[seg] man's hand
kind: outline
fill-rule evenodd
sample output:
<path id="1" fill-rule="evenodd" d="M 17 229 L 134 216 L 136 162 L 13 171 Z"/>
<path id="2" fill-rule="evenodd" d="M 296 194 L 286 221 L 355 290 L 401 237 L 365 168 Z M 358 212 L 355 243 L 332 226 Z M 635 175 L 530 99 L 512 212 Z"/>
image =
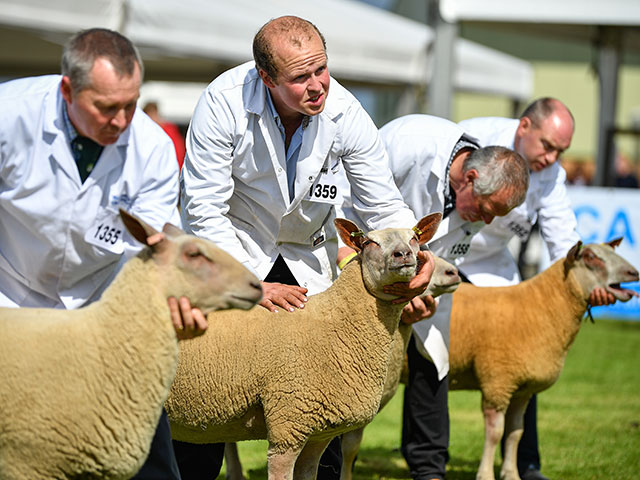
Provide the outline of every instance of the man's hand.
<path id="1" fill-rule="evenodd" d="M 589 298 L 589 302 L 591 306 L 597 306 L 610 305 L 615 303 L 616 299 L 613 294 L 609 293 L 605 288 L 599 287 L 595 287 L 591 292 Z"/>
<path id="2" fill-rule="evenodd" d="M 400 296 L 401 297 L 391 302 L 395 304 L 407 302 L 413 298 L 424 293 L 431 279 L 435 266 L 433 255 L 430 251 L 426 251 L 420 250 L 417 255 L 418 261 L 418 270 L 416 276 L 409 282 L 399 282 L 389 285 L 384 286 L 384 292 L 386 293 Z"/>
<path id="3" fill-rule="evenodd" d="M 430 294 L 422 297 L 418 296 L 414 297 L 404 308 L 401 315 L 401 321 L 406 324 L 412 324 L 424 319 L 429 318 L 435 314 L 437 306 L 437 302 Z"/>
<path id="4" fill-rule="evenodd" d="M 178 300 L 174 297 L 170 297 L 168 301 L 172 322 L 175 329 L 178 340 L 190 339 L 202 335 L 208 327 L 208 321 L 200 309 L 191 307 L 190 301 L 186 297 L 182 297 Z"/>
<path id="5" fill-rule="evenodd" d="M 293 312 L 296 308 L 303 309 L 307 300 L 306 292 L 309 290 L 303 287 L 281 284 L 282 283 L 261 282 L 263 291 L 263 300 L 258 304 L 274 313 L 278 313 L 278 306 L 289 312 Z"/>

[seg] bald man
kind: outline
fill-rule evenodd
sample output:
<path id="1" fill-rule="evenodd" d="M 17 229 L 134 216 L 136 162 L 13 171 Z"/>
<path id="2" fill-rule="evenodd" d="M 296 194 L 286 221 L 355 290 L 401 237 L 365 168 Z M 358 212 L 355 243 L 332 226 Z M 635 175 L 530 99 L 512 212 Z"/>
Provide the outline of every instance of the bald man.
<path id="1" fill-rule="evenodd" d="M 377 128 L 357 100 L 329 74 L 324 38 L 314 25 L 300 17 L 286 16 L 274 19 L 263 26 L 255 36 L 253 44 L 254 60 L 223 73 L 208 86 L 195 109 L 187 136 L 187 152 L 182 170 L 181 189 L 182 221 L 187 231 L 210 239 L 239 259 L 262 279 L 264 296 L 261 305 L 273 312 L 288 312 L 304 307 L 307 295 L 321 292 L 335 280 L 338 243 L 333 221 L 342 204 L 343 196 L 336 177 L 344 171 L 351 187 L 354 207 L 368 229 L 412 226 L 417 223 L 414 214 L 405 204 L 394 182 Z M 215 478 L 220 466 L 197 465 L 202 459 L 211 464 L 209 447 L 174 442 L 183 480 Z M 330 444 L 320 462 L 318 479 L 339 478 L 341 464 L 339 441 Z M 433 266 L 428 253 L 423 268 L 402 294 L 408 299 L 422 293 L 428 284 Z"/>

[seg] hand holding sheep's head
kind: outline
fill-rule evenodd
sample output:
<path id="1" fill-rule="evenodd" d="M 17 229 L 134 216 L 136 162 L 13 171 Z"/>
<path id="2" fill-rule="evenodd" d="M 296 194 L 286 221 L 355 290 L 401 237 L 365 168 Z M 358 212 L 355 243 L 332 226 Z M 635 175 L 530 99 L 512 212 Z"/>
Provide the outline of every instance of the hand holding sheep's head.
<path id="1" fill-rule="evenodd" d="M 622 237 L 607 243 L 582 245 L 581 241 L 571 248 L 564 262 L 565 275 L 572 271 L 578 272 L 577 277 L 584 291 L 589 294 L 589 301 L 592 306 L 611 304 L 617 300 L 625 302 L 638 294 L 632 290 L 621 288 L 620 283 L 638 281 L 638 271 L 624 259 L 615 253 L 613 249 L 621 243 Z"/>
<path id="2" fill-rule="evenodd" d="M 433 269 L 433 258 L 430 252 L 420 252 L 420 247 L 432 238 L 442 217 L 439 212 L 423 217 L 415 228 L 391 228 L 373 231 L 366 234 L 350 220 L 336 219 L 335 224 L 344 244 L 360 253 L 363 277 L 368 290 L 377 297 L 388 300 L 397 299 L 401 296 L 410 298 L 424 291 L 428 285 Z"/>
<path id="3" fill-rule="evenodd" d="M 168 298 L 173 296 L 177 299 L 185 297 L 190 301 L 191 307 L 200 309 L 204 315 L 212 311 L 229 308 L 250 309 L 261 298 L 262 292 L 259 280 L 238 261 L 208 240 L 187 234 L 179 228 L 167 223 L 161 232 L 125 211 L 120 209 L 120 214 L 127 229 L 134 238 L 150 248 L 150 259 L 155 262 L 162 273 L 159 281 L 164 283 L 164 292 Z"/>

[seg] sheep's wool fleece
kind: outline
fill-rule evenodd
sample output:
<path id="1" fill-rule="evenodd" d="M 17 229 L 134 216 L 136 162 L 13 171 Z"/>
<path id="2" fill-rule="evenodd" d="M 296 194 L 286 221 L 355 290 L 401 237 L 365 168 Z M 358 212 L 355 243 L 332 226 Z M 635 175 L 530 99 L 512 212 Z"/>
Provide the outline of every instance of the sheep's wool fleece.
<path id="1" fill-rule="evenodd" d="M 274 449 L 281 452 L 293 447 L 299 447 L 310 437 L 332 436 L 368 423 L 377 413 L 386 373 L 392 337 L 396 329 L 402 307 L 378 300 L 367 292 L 362 278 L 360 259 L 349 264 L 330 288 L 323 293 L 310 297 L 304 309 L 274 314 L 263 308 L 255 308 L 248 312 L 229 311 L 210 314 L 208 334 L 181 345 L 178 369 L 166 406 L 175 439 L 195 443 L 220 442 L 267 438 Z"/>

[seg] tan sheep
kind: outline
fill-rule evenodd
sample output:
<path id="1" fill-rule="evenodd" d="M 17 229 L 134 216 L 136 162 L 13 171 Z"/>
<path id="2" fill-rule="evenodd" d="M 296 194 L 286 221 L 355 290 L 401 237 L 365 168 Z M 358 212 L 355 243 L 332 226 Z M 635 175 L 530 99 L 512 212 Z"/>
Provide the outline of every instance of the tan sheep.
<path id="1" fill-rule="evenodd" d="M 130 479 L 139 469 L 145 459 L 176 369 L 178 357 L 178 341 L 171 321 L 167 298 L 185 296 L 204 312 L 227 308 L 250 308 L 262 297 L 259 280 L 230 256 L 209 242 L 186 234 L 177 228 L 167 224 L 164 229 L 165 238 L 128 261 L 98 302 L 77 310 L 0 308 L 0 379 L 0 478 L 16 480 L 87 479 Z M 121 210 L 121 215 L 127 228 L 136 239 L 146 244 L 148 237 L 159 232 Z"/>
<path id="2" fill-rule="evenodd" d="M 386 378 L 380 403 L 379 411 L 388 403 L 395 394 L 399 385 L 406 351 L 412 331 L 411 326 L 401 322 L 394 336 Z M 431 295 L 435 298 L 446 293 L 453 293 L 460 282 L 460 278 L 455 267 L 440 257 L 434 257 L 435 263 L 435 268 L 428 287 L 423 295 Z M 352 476 L 353 465 L 361 444 L 364 427 L 343 433 L 342 438 L 342 459 L 341 480 L 350 480 Z M 242 466 L 239 457 L 236 443 L 227 443 L 225 449 L 226 479 L 231 480 L 243 480 Z"/>
<path id="3" fill-rule="evenodd" d="M 577 334 L 588 305 L 589 293 L 597 286 L 604 287 L 620 301 L 627 301 L 636 293 L 620 288 L 619 282 L 638 281 L 638 271 L 613 251 L 613 247 L 619 244 L 618 240 L 607 244 L 574 245 L 565 259 L 559 260 L 542 273 L 517 285 L 505 287 L 479 287 L 462 283 L 454 295 L 450 327 L 450 389 L 479 389 L 482 393 L 482 408 L 485 420 L 485 442 L 482 458 L 476 478 L 480 480 L 494 480 L 494 453 L 504 431 L 506 435 L 504 458 L 500 475 L 502 480 L 520 480 L 517 468 L 517 449 L 523 430 L 523 414 L 531 396 L 550 387 L 560 375 L 568 350 Z"/>
<path id="4" fill-rule="evenodd" d="M 210 331 L 208 335 L 191 341 L 181 349 L 178 371 L 166 404 L 174 439 L 194 443 L 230 442 L 266 438 L 268 442 L 268 479 L 315 479 L 321 453 L 334 436 L 367 424 L 377 413 L 386 375 L 392 342 L 404 304 L 392 304 L 394 296 L 383 293 L 383 285 L 410 280 L 416 273 L 418 245 L 427 242 L 436 231 L 442 214 L 436 213 L 423 218 L 415 229 L 388 229 L 370 232 L 366 237 L 351 221 L 336 219 L 336 227 L 344 243 L 361 253 L 344 270 L 332 286 L 323 293 L 310 297 L 304 309 L 284 315 L 257 308 L 248 313 L 220 312 L 209 316 Z"/>

